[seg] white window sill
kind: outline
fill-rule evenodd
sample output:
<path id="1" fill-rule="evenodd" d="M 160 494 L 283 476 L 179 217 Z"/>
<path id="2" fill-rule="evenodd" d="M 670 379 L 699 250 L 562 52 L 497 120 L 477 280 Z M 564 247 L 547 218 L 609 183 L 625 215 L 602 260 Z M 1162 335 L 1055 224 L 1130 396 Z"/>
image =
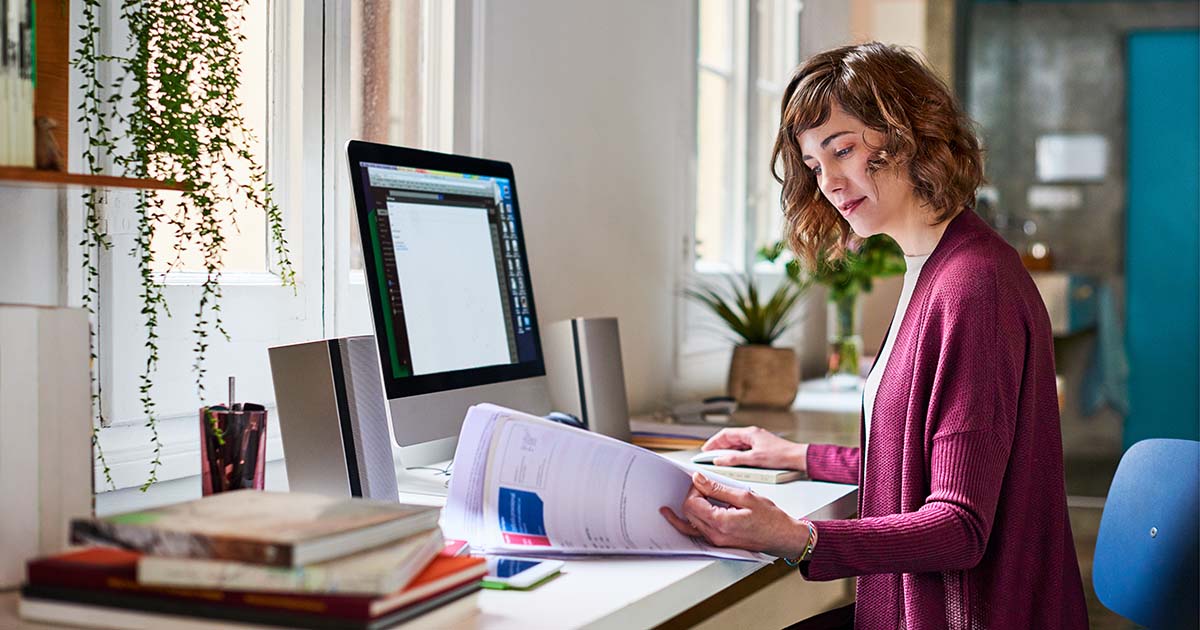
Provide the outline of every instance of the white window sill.
<path id="1" fill-rule="evenodd" d="M 174 504 L 200 498 L 202 494 L 199 474 L 170 480 L 159 481 L 145 492 L 141 492 L 137 486 L 117 490 L 97 493 L 95 499 L 95 514 L 101 517 Z M 267 462 L 264 475 L 265 489 L 271 491 L 287 491 L 288 487 L 285 467 L 283 459 Z"/>
<path id="2" fill-rule="evenodd" d="M 138 488 L 148 479 L 153 455 L 150 430 L 141 424 L 102 428 L 99 433 L 99 442 L 116 489 Z M 158 419 L 158 430 L 162 448 L 157 476 L 160 482 L 195 477 L 198 483 L 200 470 L 199 423 L 197 414 Z M 268 462 L 283 460 L 283 450 L 277 418 L 277 409 L 268 407 L 266 458 Z M 102 463 L 97 455 L 94 462 L 95 489 L 98 494 L 112 489 L 105 477 Z"/>
<path id="3" fill-rule="evenodd" d="M 270 272 L 225 272 L 220 275 L 218 283 L 223 286 L 281 286 L 282 282 L 280 275 Z M 182 271 L 173 271 L 171 272 L 155 274 L 154 278 L 157 283 L 166 286 L 198 286 L 204 284 L 208 275 L 204 272 Z"/>

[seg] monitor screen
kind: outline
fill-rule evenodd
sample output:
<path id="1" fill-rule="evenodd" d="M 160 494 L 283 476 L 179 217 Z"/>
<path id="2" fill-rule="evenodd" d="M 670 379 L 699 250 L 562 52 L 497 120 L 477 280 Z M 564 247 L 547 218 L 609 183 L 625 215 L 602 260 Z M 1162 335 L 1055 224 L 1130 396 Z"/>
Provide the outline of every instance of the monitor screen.
<path id="1" fill-rule="evenodd" d="M 362 143 L 351 143 L 351 159 L 366 277 L 369 286 L 384 379 L 389 399 L 542 375 L 544 370 L 511 165 L 505 163 Z"/>

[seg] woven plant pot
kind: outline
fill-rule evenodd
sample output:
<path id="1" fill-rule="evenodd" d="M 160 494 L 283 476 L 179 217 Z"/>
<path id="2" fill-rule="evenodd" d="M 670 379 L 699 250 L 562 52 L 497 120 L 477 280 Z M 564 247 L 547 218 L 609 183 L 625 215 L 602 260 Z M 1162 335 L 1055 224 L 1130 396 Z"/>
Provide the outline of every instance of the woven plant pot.
<path id="1" fill-rule="evenodd" d="M 799 367 L 794 350 L 789 348 L 779 348 L 763 345 L 740 345 L 735 348 L 730 367 L 727 387 L 729 395 L 736 399 L 740 406 L 788 409 L 796 397 L 800 381 Z"/>

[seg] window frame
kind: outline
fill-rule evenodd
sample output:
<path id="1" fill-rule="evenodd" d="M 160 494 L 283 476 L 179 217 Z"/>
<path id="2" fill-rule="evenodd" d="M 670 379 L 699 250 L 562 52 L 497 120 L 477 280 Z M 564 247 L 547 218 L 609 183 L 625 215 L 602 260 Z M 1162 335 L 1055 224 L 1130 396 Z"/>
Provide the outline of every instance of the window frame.
<path id="1" fill-rule="evenodd" d="M 428 149 L 441 152 L 454 152 L 464 132 L 460 124 L 460 110 L 468 104 L 470 96 L 461 89 L 460 79 L 472 61 L 470 47 L 461 45 L 462 23 L 481 13 L 481 0 L 422 0 L 420 21 L 429 25 L 429 30 L 449 39 L 449 43 L 422 37 L 419 74 L 422 83 L 431 75 L 449 74 L 449 80 L 439 81 L 436 90 L 423 90 L 421 124 Z M 352 269 L 350 239 L 358 239 L 359 232 L 354 222 L 354 199 L 344 142 L 326 142 L 325 161 L 335 167 L 325 169 L 324 195 L 329 217 L 326 239 L 331 244 L 333 264 L 327 265 L 326 286 L 332 288 L 332 308 L 327 310 L 326 328 L 335 336 L 373 333 L 367 284 L 361 269 Z M 352 25 L 352 6 L 345 2 L 328 2 L 326 8 L 327 48 L 337 61 L 326 64 L 326 134 L 335 139 L 351 140 L 352 103 L 348 95 L 352 89 L 351 73 L 337 70 L 351 67 L 354 52 L 349 45 L 338 47 L 338 41 L 349 42 L 354 35 Z"/>
<path id="2" fill-rule="evenodd" d="M 356 288 L 344 281 L 349 267 L 349 238 L 358 238 L 344 207 L 339 208 L 339 195 L 348 189 L 345 148 L 337 139 L 349 137 L 336 127 L 348 118 L 350 99 L 347 91 L 351 4 L 337 0 L 303 0 L 303 5 L 285 0 L 273 0 L 269 25 L 270 41 L 268 71 L 270 82 L 266 158 L 269 176 L 284 214 L 299 282 L 304 283 L 302 312 L 307 338 L 321 338 L 339 331 L 338 305 L 346 304 Z M 465 103 L 470 93 L 460 93 L 459 73 L 472 58 L 470 47 L 460 47 L 459 5 L 467 8 L 462 17 L 481 14 L 480 0 L 460 0 L 448 8 L 441 2 L 421 3 L 449 41 L 440 48 L 450 54 L 437 56 L 433 72 L 451 72 L 439 93 L 422 105 L 435 116 L 423 118 L 421 125 L 436 124 L 441 134 L 457 132 L 462 117 L 460 111 L 444 111 L 438 97 L 448 93 Z M 145 482 L 153 455 L 147 444 L 149 433 L 142 416 L 134 416 L 103 428 L 98 436 L 117 490 L 137 486 Z M 157 416 L 159 434 L 163 445 L 157 477 L 161 482 L 199 475 L 198 419 L 195 410 L 184 413 L 162 413 Z M 102 287 L 97 317 L 98 371 L 105 410 L 113 410 L 114 347 L 120 344 L 141 343 L 141 339 L 114 340 L 108 330 L 116 299 L 110 283 Z M 231 292 L 266 291 L 272 295 L 293 290 L 280 285 L 276 255 L 269 248 L 268 269 L 261 272 L 226 272 L 220 281 L 229 303 Z M 69 246 L 68 298 L 77 305 L 87 279 L 81 270 L 82 248 Z M 165 291 L 194 291 L 203 274 L 191 271 L 174 271 L 157 275 Z M 268 429 L 267 461 L 277 461 L 283 457 L 276 407 L 268 406 L 271 425 Z M 66 195 L 66 228 L 82 231 L 83 205 L 78 195 Z M 102 8 L 110 45 L 122 42 L 125 33 L 116 31 L 115 6 Z M 128 252 L 116 247 L 99 255 L 102 278 L 113 278 L 113 259 Z M 101 462 L 95 462 L 95 487 L 100 493 L 108 489 Z M 108 222 L 118 215 L 107 202 L 102 210 Z M 73 137 L 83 137 L 81 127 L 74 128 Z M 74 167 L 82 161 L 77 155 L 70 155 Z M 218 400 L 223 394 L 209 391 L 207 396 Z M 156 390 L 165 376 L 160 372 L 156 380 Z M 314 157 L 297 161 L 297 155 Z M 359 291 L 366 298 L 365 283 Z"/>
<path id="3" fill-rule="evenodd" d="M 795 56 L 786 71 L 799 62 L 800 21 L 803 9 L 802 0 L 731 0 L 737 18 L 731 43 L 735 67 L 733 74 L 742 76 L 738 90 L 732 97 L 740 114 L 730 113 L 732 138 L 725 158 L 729 166 L 728 181 L 733 183 L 724 223 L 734 239 L 732 261 L 702 261 L 696 254 L 696 239 L 699 204 L 698 189 L 700 150 L 698 134 L 693 135 L 690 199 L 685 220 L 685 246 L 678 276 L 681 289 L 716 280 L 722 275 L 749 271 L 763 281 L 765 290 L 771 290 L 784 276 L 783 264 L 757 260 L 759 221 L 765 214 L 764 204 L 772 203 L 765 192 L 756 190 L 755 174 L 770 168 L 770 142 L 764 140 L 761 147 L 756 132 L 763 123 L 757 109 L 757 97 L 764 91 L 781 95 L 786 85 L 763 78 L 759 70 L 759 45 L 764 35 L 773 38 L 773 47 L 790 46 L 782 56 Z M 712 361 L 716 365 L 728 367 L 723 358 L 733 346 L 723 333 L 724 327 L 716 318 L 689 298 L 680 297 L 677 304 L 676 381 L 672 389 L 689 390 L 686 366 L 690 363 Z M 693 76 L 692 129 L 697 130 L 699 111 L 699 74 L 706 69 L 700 60 L 701 0 L 696 0 L 693 27 L 695 72 Z M 763 4 L 772 1 L 787 17 L 767 24 L 763 16 Z"/>
<path id="4" fill-rule="evenodd" d="M 725 196 L 723 205 L 729 209 L 721 218 L 722 230 L 722 250 L 730 252 L 733 259 L 739 260 L 745 257 L 745 224 L 738 220 L 746 215 L 746 196 L 740 193 L 745 190 L 747 169 L 736 168 L 739 158 L 748 154 L 746 126 L 740 123 L 746 120 L 748 100 L 738 97 L 746 93 L 750 80 L 747 51 L 751 48 L 749 37 L 749 9 L 757 0 L 743 4 L 738 0 L 727 0 L 729 9 L 727 33 L 731 48 L 728 53 L 729 68 L 720 68 L 703 62 L 700 58 L 701 33 L 700 22 L 703 10 L 697 9 L 696 30 L 696 96 L 692 100 L 696 110 L 697 124 L 699 115 L 699 93 L 702 73 L 708 73 L 722 79 L 729 90 L 725 102 L 724 130 L 728 143 L 723 157 L 727 168 L 723 175 Z M 740 270 L 740 264 L 731 264 L 727 261 L 702 261 L 693 249 L 693 269 L 700 273 L 724 273 Z M 699 200 L 695 198 L 691 225 L 693 236 L 696 232 L 696 222 L 699 212 Z M 699 137 L 698 133 L 693 148 L 696 164 L 700 164 Z M 699 241 L 694 235 L 692 241 L 695 247 L 699 247 Z M 693 197 L 697 190 L 693 185 Z"/>
<path id="5" fill-rule="evenodd" d="M 285 224 L 289 237 L 298 283 L 309 283 L 301 291 L 320 292 L 320 278 L 306 277 L 304 270 L 314 268 L 312 256 L 320 257 L 321 206 L 302 205 L 304 199 L 311 199 L 319 184 L 299 174 L 287 156 L 321 142 L 319 106 L 314 113 L 311 98 L 299 106 L 277 107 L 296 91 L 293 81 L 309 59 L 297 54 L 305 50 L 320 50 L 319 39 L 314 42 L 312 35 L 321 31 L 320 0 L 304 0 L 301 32 L 291 34 L 291 20 L 297 9 L 291 2 L 271 0 L 268 11 L 268 76 L 269 80 L 266 163 L 268 180 L 275 188 L 276 199 L 283 211 Z M 119 262 L 119 257 L 128 257 L 128 251 L 114 240 L 114 248 L 98 252 L 97 258 L 102 280 L 94 320 L 98 358 L 95 370 L 101 386 L 100 399 L 110 421 L 97 435 L 117 491 L 145 483 L 154 456 L 147 443 L 150 435 L 141 412 L 114 419 L 118 370 L 128 371 L 132 358 L 115 356 L 116 346 L 141 345 L 141 339 L 124 338 L 113 324 L 119 313 L 118 300 L 129 300 L 128 291 L 119 287 L 135 280 L 114 277 L 127 262 Z M 162 449 L 157 477 L 160 482 L 199 475 L 198 412 L 173 410 L 160 402 L 156 422 Z M 260 295 L 282 296 L 294 290 L 280 285 L 279 258 L 265 239 L 268 266 L 264 271 L 223 273 L 219 282 L 226 293 L 225 302 L 257 298 L 231 297 L 229 293 L 267 292 Z M 179 298 L 197 290 L 205 274 L 197 271 L 172 271 L 155 275 L 171 305 L 183 304 Z M 107 231 L 127 220 L 128 198 L 106 191 L 100 208 Z M 114 3 L 105 3 L 100 7 L 109 49 L 123 45 L 124 36 Z M 283 458 L 275 406 L 269 405 L 267 461 Z M 83 204 L 79 195 L 65 196 L 70 229 L 82 229 Z M 80 271 L 67 286 L 76 302 L 87 281 Z M 101 462 L 96 460 L 94 474 L 96 491 L 109 490 Z M 164 382 L 161 370 L 155 377 L 155 398 L 164 398 L 162 391 L 180 384 Z M 81 259 L 82 248 L 75 246 L 71 255 L 72 263 Z M 71 136 L 83 137 L 82 127 L 75 127 Z M 309 132 L 314 114 L 317 122 L 315 134 Z M 185 308 L 175 316 L 187 318 L 191 311 Z M 221 393 L 209 391 L 209 398 L 220 399 Z M 191 347 L 170 349 L 191 354 Z M 305 299 L 305 308 L 310 310 L 311 295 Z M 172 342 L 162 337 L 160 347 Z M 283 168 L 270 168 L 276 164 L 288 165 Z M 302 94 L 320 91 L 297 90 Z M 285 48 L 289 54 L 275 54 Z"/>

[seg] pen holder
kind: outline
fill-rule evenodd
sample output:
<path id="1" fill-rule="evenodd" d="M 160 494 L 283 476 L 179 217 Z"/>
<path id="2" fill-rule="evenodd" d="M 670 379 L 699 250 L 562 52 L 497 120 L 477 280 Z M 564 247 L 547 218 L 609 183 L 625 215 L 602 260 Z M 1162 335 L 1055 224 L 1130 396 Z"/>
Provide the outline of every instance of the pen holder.
<path id="1" fill-rule="evenodd" d="M 262 490 L 264 485 L 267 413 L 263 406 L 251 403 L 237 403 L 230 407 L 217 405 L 200 408 L 201 462 L 202 491 L 204 496 L 223 491 L 247 488 Z"/>

